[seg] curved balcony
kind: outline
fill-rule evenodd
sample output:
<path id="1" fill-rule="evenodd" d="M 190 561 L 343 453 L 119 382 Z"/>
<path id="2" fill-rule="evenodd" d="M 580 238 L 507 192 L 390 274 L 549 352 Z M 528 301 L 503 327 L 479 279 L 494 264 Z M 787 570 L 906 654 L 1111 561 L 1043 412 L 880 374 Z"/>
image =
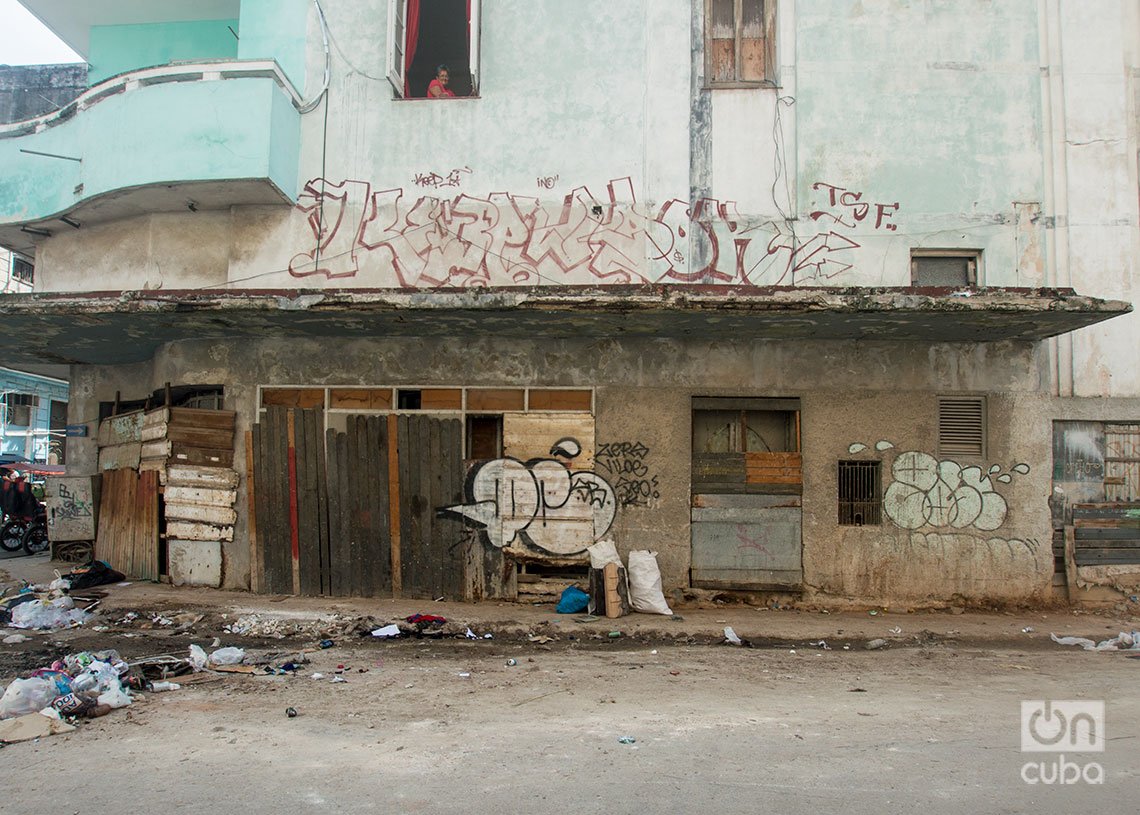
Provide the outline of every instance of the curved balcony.
<path id="1" fill-rule="evenodd" d="M 93 87 L 67 106 L 36 119 L 0 126 L 0 245 L 24 252 L 33 251 L 36 243 L 54 232 L 146 213 L 227 208 L 234 205 L 292 203 L 296 201 L 301 98 L 274 60 L 182 63 L 124 73 Z"/>

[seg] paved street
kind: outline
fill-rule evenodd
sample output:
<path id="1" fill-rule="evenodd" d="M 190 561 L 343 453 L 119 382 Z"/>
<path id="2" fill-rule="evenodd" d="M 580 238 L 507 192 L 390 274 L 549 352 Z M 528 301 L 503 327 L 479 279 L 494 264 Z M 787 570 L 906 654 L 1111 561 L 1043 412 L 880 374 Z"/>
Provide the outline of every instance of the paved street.
<path id="1" fill-rule="evenodd" d="M 235 645 L 284 653 L 308 648 L 311 661 L 295 676 L 201 675 L 177 691 L 151 695 L 71 733 L 3 749 L 7 812 L 204 811 L 454 812 L 459 813 L 564 812 L 1016 813 L 1135 812 L 1140 706 L 1135 691 L 1140 662 L 1124 653 L 1090 653 L 1049 643 L 1046 628 L 1097 635 L 1130 621 L 1065 612 L 1007 615 L 757 613 L 754 609 L 692 610 L 679 622 L 637 615 L 618 621 L 577 622 L 524 606 L 436 604 L 430 609 L 495 638 L 381 641 L 342 633 L 327 651 L 315 647 L 320 634 L 304 633 L 322 605 L 348 619 L 365 607 L 379 620 L 398 619 L 395 601 L 324 602 L 134 584 L 109 587 L 101 622 L 0 647 L 0 670 L 5 680 L 75 650 L 115 647 L 128 659 L 165 653 L 184 656 L 190 643 Z M 1046 760 L 1049 777 L 1055 754 L 1020 752 L 1020 702 L 1033 699 L 1105 701 L 1107 748 L 1103 753 L 1065 754 L 1074 774 L 1093 760 L 1103 769 L 1103 784 L 1028 785 L 1022 767 Z M 746 637 L 802 632 L 776 647 L 738 648 L 717 644 L 713 629 L 727 619 Z M 251 614 L 268 628 L 257 636 L 227 633 L 225 627 Z M 883 650 L 866 651 L 867 635 L 902 628 Z M 827 648 L 809 644 L 809 630 L 827 633 Z M 18 563 L 41 573 L 49 566 L 43 558 Z M 612 641 L 606 633 L 615 626 L 627 634 Z M 1028 619 L 1042 630 L 1020 633 Z"/>

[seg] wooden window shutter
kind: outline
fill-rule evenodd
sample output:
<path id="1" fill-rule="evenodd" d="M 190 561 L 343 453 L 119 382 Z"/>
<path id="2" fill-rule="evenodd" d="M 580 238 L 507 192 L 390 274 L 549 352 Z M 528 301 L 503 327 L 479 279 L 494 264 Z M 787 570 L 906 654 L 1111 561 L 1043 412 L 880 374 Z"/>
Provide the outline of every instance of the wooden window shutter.
<path id="1" fill-rule="evenodd" d="M 986 398 L 980 397 L 939 397 L 938 448 L 940 456 L 966 456 L 980 458 L 986 455 Z"/>

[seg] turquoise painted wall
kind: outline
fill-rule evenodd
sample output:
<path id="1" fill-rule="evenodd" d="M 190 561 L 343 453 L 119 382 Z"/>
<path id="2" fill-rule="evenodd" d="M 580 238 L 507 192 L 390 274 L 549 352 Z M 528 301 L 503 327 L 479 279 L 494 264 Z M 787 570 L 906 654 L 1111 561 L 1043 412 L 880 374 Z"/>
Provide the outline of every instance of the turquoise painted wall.
<path id="1" fill-rule="evenodd" d="M 89 68 L 88 80 L 91 85 L 126 71 L 178 61 L 237 58 L 240 44 L 228 27 L 238 31 L 238 20 L 210 20 L 199 21 L 109 26 L 92 26 L 90 33 Z"/>
<path id="2" fill-rule="evenodd" d="M 240 9 L 241 19 L 241 38 L 238 49 L 238 56 L 242 59 L 275 59 L 299 93 L 304 94 L 306 71 L 306 36 L 311 0 L 242 0 Z"/>
<path id="3" fill-rule="evenodd" d="M 0 140 L 0 222 L 34 220 L 67 211 L 81 201 L 112 191 L 139 186 L 186 181 L 270 178 L 286 195 L 296 195 L 300 116 L 274 80 L 263 76 L 210 82 L 167 83 L 141 88 L 105 99 L 69 121 L 36 134 Z M 20 153 L 20 148 L 83 158 L 82 163 Z"/>
<path id="4" fill-rule="evenodd" d="M 797 3 L 795 106 L 800 145 L 799 178 L 801 201 L 814 198 L 810 185 L 817 180 L 887 196 L 897 195 L 911 214 L 981 213 L 1009 212 L 1011 200 L 1040 201 L 1043 195 L 1037 4 L 965 0 L 954 2 L 903 0 L 891 3 L 891 26 L 884 26 L 883 3 L 864 3 L 857 0 Z"/>

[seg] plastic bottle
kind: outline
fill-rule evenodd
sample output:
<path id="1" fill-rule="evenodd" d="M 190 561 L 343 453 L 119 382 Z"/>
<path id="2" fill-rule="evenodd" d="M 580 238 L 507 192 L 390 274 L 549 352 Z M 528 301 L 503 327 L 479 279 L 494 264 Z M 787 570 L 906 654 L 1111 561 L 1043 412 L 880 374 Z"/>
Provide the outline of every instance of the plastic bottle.
<path id="1" fill-rule="evenodd" d="M 165 681 L 156 681 L 151 683 L 150 682 L 149 690 L 153 692 L 161 692 L 177 690 L 181 688 L 181 684 Z"/>

